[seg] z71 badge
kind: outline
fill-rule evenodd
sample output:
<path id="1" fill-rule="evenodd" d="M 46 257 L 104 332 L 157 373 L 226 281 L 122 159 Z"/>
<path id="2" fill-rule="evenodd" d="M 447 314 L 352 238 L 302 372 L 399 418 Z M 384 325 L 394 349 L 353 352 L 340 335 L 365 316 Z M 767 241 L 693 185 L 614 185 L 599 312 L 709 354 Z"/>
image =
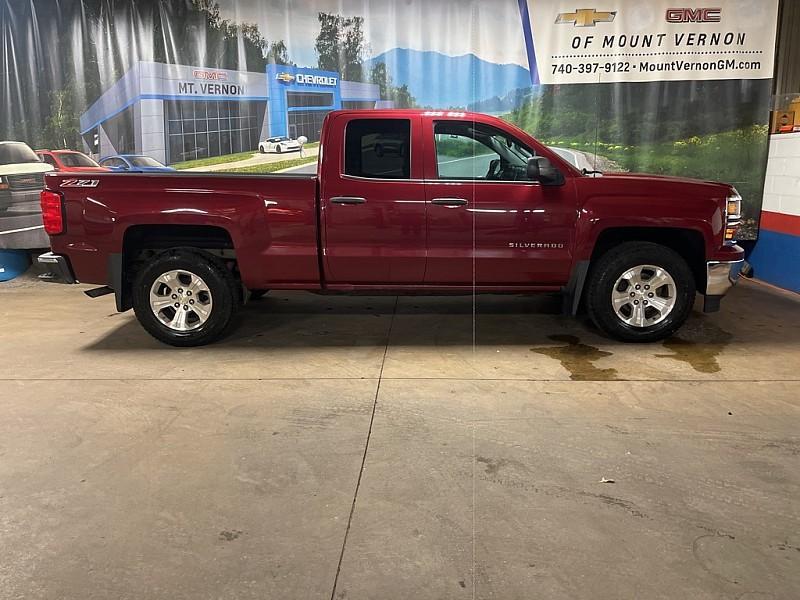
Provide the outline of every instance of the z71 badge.
<path id="1" fill-rule="evenodd" d="M 79 179 L 67 179 L 62 182 L 60 186 L 62 188 L 96 188 L 100 184 L 99 180 Z"/>

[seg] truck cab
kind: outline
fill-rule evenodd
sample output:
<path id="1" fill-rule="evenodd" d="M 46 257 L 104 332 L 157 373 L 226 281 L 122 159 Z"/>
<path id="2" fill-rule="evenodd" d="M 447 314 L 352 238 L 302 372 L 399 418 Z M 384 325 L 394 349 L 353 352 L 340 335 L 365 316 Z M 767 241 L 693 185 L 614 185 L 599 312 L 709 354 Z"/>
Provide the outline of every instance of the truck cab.
<path id="1" fill-rule="evenodd" d="M 49 175 L 42 202 L 54 252 L 45 259 L 65 270 L 69 279 L 102 284 L 116 295 L 118 310 L 133 308 L 145 328 L 160 340 L 176 345 L 206 344 L 226 332 L 236 308 L 250 297 L 271 289 L 303 289 L 321 292 L 374 291 L 463 293 L 467 292 L 516 293 L 559 292 L 565 296 L 565 311 L 573 314 L 584 308 L 603 332 L 626 341 L 653 341 L 673 334 L 688 317 L 697 290 L 706 295 L 706 310 L 713 311 L 737 278 L 744 252 L 734 243 L 741 199 L 728 184 L 646 175 L 616 174 L 589 177 L 525 132 L 500 119 L 461 111 L 333 111 L 324 123 L 317 175 L 234 176 L 193 174 L 104 174 L 75 180 Z"/>

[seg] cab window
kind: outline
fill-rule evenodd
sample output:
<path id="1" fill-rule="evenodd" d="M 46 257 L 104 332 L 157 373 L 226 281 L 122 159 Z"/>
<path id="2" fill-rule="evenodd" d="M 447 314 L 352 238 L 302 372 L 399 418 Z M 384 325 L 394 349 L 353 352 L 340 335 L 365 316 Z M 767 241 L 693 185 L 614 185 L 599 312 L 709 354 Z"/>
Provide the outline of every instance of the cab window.
<path id="1" fill-rule="evenodd" d="M 535 152 L 502 130 L 488 125 L 467 121 L 440 121 L 435 124 L 435 139 L 439 179 L 457 180 L 500 181 L 530 181 L 527 176 L 527 166 L 529 158 L 535 156 Z"/>
<path id="2" fill-rule="evenodd" d="M 345 175 L 376 179 L 410 179 L 410 161 L 411 125 L 409 119 L 355 119 L 347 124 L 345 139 Z"/>

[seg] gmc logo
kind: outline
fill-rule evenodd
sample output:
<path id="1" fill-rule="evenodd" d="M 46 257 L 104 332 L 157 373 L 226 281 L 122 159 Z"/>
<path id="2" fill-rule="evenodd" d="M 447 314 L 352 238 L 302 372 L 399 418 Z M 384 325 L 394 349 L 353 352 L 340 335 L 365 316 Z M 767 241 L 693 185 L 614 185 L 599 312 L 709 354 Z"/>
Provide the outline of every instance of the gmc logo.
<path id="1" fill-rule="evenodd" d="M 670 23 L 717 23 L 721 22 L 721 8 L 671 8 L 666 10 L 666 21 Z"/>
<path id="2" fill-rule="evenodd" d="M 213 81 L 226 81 L 228 77 L 227 73 L 218 71 L 194 70 L 193 75 L 195 79 Z"/>

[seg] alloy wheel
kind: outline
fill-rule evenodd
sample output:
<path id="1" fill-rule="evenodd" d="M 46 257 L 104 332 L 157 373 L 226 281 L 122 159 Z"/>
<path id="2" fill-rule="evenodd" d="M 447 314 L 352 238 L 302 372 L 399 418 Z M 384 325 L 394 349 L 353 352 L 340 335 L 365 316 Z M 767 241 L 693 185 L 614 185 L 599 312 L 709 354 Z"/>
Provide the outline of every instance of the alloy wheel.
<path id="1" fill-rule="evenodd" d="M 149 297 L 150 307 L 153 313 L 162 324 L 175 331 L 182 332 L 187 332 L 195 330 L 203 326 L 209 319 L 213 306 L 212 296 L 209 287 L 202 278 L 186 270 L 172 270 L 162 274 L 156 279 L 151 287 Z"/>
<path id="2" fill-rule="evenodd" d="M 618 318 L 628 325 L 637 328 L 647 328 L 662 322 L 667 318 L 676 306 L 677 298 L 677 288 L 673 277 L 663 268 L 651 265 L 639 265 L 624 272 L 619 278 L 614 286 L 611 299 L 613 308 Z"/>

